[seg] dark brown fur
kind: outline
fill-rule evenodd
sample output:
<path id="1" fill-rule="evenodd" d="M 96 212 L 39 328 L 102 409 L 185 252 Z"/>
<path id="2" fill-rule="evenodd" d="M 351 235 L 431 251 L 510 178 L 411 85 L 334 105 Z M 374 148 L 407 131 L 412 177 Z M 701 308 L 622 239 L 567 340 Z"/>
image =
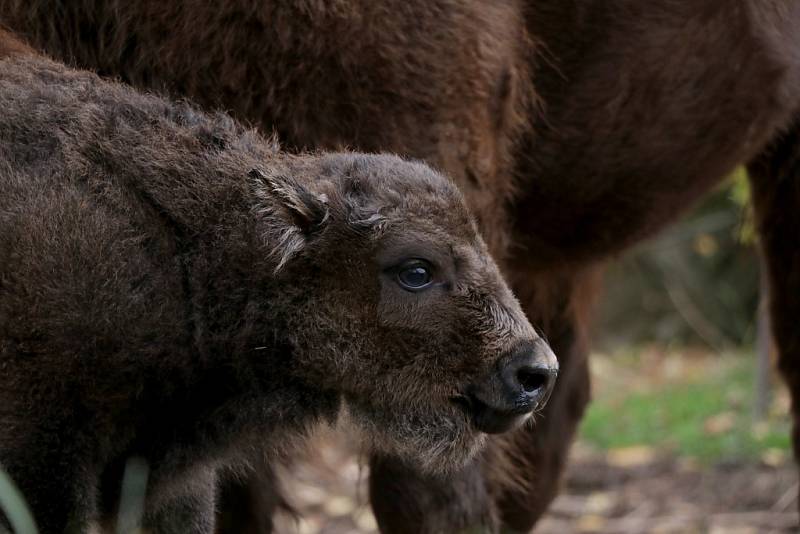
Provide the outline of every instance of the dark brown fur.
<path id="1" fill-rule="evenodd" d="M 495 453 L 480 465 L 487 491 L 464 496 L 465 503 L 448 507 L 426 505 L 438 500 L 410 491 L 403 500 L 389 499 L 378 484 L 373 487 L 382 529 L 392 532 L 421 532 L 452 515 L 453 524 L 469 523 L 500 510 L 506 525 L 527 531 L 555 493 L 567 447 L 588 398 L 586 354 L 586 308 L 600 262 L 672 221 L 739 163 L 753 161 L 753 182 L 773 287 L 773 314 L 782 367 L 796 398 L 800 397 L 800 381 L 793 378 L 800 367 L 800 332 L 793 326 L 798 288 L 794 277 L 798 247 L 789 213 L 798 211 L 796 151 L 796 115 L 800 109 L 800 8 L 793 0 L 605 1 L 522 0 L 503 2 L 440 0 L 362 0 L 273 2 L 233 0 L 200 6 L 183 2 L 74 2 L 54 10 L 51 2 L 4 0 L 1 17 L 50 52 L 146 87 L 161 88 L 191 97 L 207 107 L 221 106 L 271 132 L 274 127 L 289 146 L 388 150 L 423 158 L 452 175 L 477 215 L 491 248 L 534 323 L 542 324 L 562 363 L 559 385 L 536 432 L 492 440 Z M 449 490 L 404 471 L 409 486 L 449 495 Z M 401 489 L 397 464 L 385 471 Z M 512 490 L 518 477 L 527 479 L 527 491 Z M 386 461 L 375 462 L 378 479 Z M 524 457 L 524 464 L 504 460 Z"/>
<path id="2" fill-rule="evenodd" d="M 343 153 L 291 156 L 222 113 L 207 115 L 186 104 L 175 104 L 32 55 L 14 52 L 0 59 L 0 449 L 0 462 L 22 489 L 43 532 L 83 531 L 112 514 L 124 460 L 139 455 L 150 465 L 146 527 L 159 532 L 211 532 L 218 468 L 236 466 L 250 449 L 274 456 L 318 421 L 333 421 L 342 404 L 368 449 L 402 459 L 416 469 L 435 475 L 460 470 L 486 440 L 468 410 L 453 401 L 479 385 L 524 344 L 541 343 L 490 257 L 457 188 L 429 167 L 395 157 Z M 435 284 L 425 291 L 411 292 L 398 285 L 397 268 L 410 258 L 430 262 Z M 556 364 L 551 352 L 543 351 L 545 361 Z"/>

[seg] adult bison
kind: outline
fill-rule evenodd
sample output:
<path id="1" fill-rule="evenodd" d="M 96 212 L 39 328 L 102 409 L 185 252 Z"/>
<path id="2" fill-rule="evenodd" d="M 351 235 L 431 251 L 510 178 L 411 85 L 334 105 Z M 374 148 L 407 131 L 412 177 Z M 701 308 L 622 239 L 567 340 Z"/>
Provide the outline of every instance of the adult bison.
<path id="1" fill-rule="evenodd" d="M 512 0 L 491 3 L 474 0 L 296 0 L 291 2 L 230 0 L 206 4 L 184 1 L 83 1 L 2 0 L 0 18 L 48 52 L 138 85 L 186 95 L 208 107 L 222 107 L 277 134 L 290 146 L 392 151 L 425 159 L 454 177 L 477 215 L 489 245 L 533 321 L 542 326 L 561 361 L 561 380 L 535 433 L 524 430 L 493 442 L 490 453 L 445 484 L 425 479 L 392 459 L 372 458 L 372 501 L 382 528 L 389 532 L 424 532 L 451 525 L 498 521 L 515 530 L 528 530 L 554 496 L 569 444 L 588 399 L 586 325 L 596 271 L 603 261 L 670 222 L 742 161 L 749 164 L 762 245 L 770 273 L 774 330 L 782 370 L 794 398 L 795 421 L 800 413 L 800 331 L 796 327 L 800 304 L 800 86 L 800 5 L 792 0 L 608 1 Z"/>

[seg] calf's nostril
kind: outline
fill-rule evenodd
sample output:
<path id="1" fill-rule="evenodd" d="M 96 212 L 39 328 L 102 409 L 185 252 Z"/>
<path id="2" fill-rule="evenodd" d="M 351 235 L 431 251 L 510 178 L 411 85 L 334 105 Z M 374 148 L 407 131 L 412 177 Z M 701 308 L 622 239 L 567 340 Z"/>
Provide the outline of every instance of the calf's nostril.
<path id="1" fill-rule="evenodd" d="M 531 394 L 546 386 L 549 378 L 547 374 L 541 370 L 533 368 L 522 368 L 517 371 L 517 379 L 522 388 L 526 393 Z"/>

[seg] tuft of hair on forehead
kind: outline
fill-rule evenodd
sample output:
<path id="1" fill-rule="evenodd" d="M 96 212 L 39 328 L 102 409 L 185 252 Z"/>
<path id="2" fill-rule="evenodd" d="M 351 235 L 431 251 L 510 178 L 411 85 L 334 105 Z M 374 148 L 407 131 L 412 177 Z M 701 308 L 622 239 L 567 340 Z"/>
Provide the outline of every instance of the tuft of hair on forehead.
<path id="1" fill-rule="evenodd" d="M 333 154 L 326 157 L 323 166 L 323 174 L 339 176 L 337 189 L 349 214 L 349 220 L 356 227 L 382 231 L 399 215 L 434 219 L 456 225 L 471 224 L 471 218 L 461 193 L 449 179 L 422 162 L 404 159 L 395 155 Z"/>
<path id="2" fill-rule="evenodd" d="M 253 168 L 249 173 L 256 201 L 254 211 L 262 222 L 263 239 L 271 251 L 269 256 L 276 260 L 276 273 L 302 252 L 310 240 L 334 220 L 344 224 L 343 230 L 357 233 L 368 239 L 380 238 L 390 226 L 413 220 L 428 221 L 443 228 L 446 232 L 473 233 L 475 228 L 460 192 L 446 177 L 420 162 L 410 161 L 391 155 L 370 155 L 354 153 L 321 153 L 304 159 L 291 158 L 269 168 Z"/>

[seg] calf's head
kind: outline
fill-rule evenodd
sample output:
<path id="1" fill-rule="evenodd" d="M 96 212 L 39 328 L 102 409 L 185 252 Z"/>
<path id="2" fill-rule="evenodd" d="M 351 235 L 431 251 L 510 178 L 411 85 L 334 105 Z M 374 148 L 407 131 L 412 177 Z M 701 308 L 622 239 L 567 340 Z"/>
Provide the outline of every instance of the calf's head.
<path id="1" fill-rule="evenodd" d="M 323 156 L 312 163 L 296 163 L 293 181 L 256 169 L 252 174 L 257 193 L 264 204 L 260 211 L 265 239 L 271 245 L 277 283 L 286 302 L 283 334 L 292 348 L 292 371 L 305 382 L 340 394 L 351 417 L 372 448 L 401 457 L 431 472 L 445 472 L 461 465 L 477 451 L 487 433 L 503 432 L 520 425 L 545 403 L 553 387 L 558 366 L 553 353 L 528 322 L 481 239 L 459 192 L 449 181 L 423 164 L 408 162 L 392 156 L 348 155 Z"/>

